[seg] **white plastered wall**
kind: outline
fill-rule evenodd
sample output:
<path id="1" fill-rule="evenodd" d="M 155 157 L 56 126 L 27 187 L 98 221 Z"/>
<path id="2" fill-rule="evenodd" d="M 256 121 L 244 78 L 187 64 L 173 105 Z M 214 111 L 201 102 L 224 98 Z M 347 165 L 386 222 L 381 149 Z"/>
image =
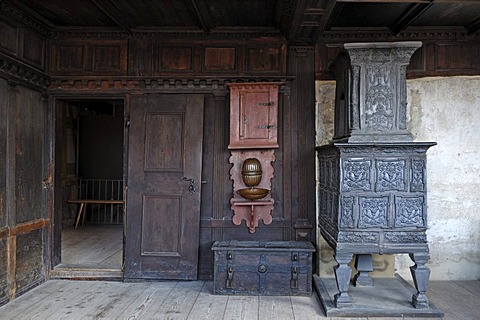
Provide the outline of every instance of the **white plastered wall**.
<path id="1" fill-rule="evenodd" d="M 427 265 L 431 270 L 431 280 L 467 280 L 480 279 L 480 77 L 437 77 L 407 80 L 407 99 L 408 129 L 413 135 L 415 141 L 437 142 L 437 146 L 431 147 L 427 153 L 427 174 L 428 192 L 427 196 L 428 214 L 428 226 L 427 237 L 430 249 L 431 259 Z M 316 81 L 317 123 L 317 145 L 327 144 L 333 134 L 333 118 L 335 87 L 335 81 Z M 406 278 L 410 278 L 409 266 L 413 265 L 407 255 L 395 255 L 395 271 Z M 331 250 L 320 244 L 320 273 L 331 274 Z M 392 258 L 380 257 L 376 259 L 378 267 L 393 260 Z"/>

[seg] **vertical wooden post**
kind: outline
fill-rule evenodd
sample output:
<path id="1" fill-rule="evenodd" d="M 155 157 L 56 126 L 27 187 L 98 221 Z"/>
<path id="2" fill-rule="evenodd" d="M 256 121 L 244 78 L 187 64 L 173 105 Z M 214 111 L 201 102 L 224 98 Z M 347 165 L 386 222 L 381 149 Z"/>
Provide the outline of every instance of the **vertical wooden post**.
<path id="1" fill-rule="evenodd" d="M 16 206 L 15 195 L 16 181 L 15 177 L 16 165 L 15 144 L 16 140 L 16 116 L 15 111 L 17 108 L 16 96 L 18 92 L 15 82 L 9 82 L 7 109 L 7 130 L 6 153 L 6 226 L 8 230 L 15 226 L 16 222 Z M 8 297 L 10 301 L 14 299 L 16 295 L 16 253 L 17 249 L 16 242 L 16 235 L 11 235 L 10 230 L 7 240 L 7 277 Z"/>
<path id="2" fill-rule="evenodd" d="M 315 233 L 314 222 L 316 218 L 315 205 L 315 164 L 315 139 L 314 135 L 315 131 L 315 77 L 313 65 L 314 65 L 314 46 L 291 46 L 289 51 L 288 66 L 288 74 L 296 77 L 292 82 L 291 95 L 291 112 L 292 129 L 292 172 L 297 172 L 297 176 L 292 176 L 292 210 L 295 233 L 295 240 L 300 241 L 309 241 L 315 238 Z"/>

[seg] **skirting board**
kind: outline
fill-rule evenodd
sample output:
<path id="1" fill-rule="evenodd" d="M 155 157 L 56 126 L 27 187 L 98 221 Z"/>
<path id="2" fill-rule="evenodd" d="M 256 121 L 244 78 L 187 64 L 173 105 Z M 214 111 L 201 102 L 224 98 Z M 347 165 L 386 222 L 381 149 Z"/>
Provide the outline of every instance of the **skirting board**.
<path id="1" fill-rule="evenodd" d="M 374 287 L 356 287 L 350 284 L 349 293 L 353 300 L 351 304 L 337 308 L 334 306 L 334 296 L 338 291 L 335 278 L 321 278 L 315 275 L 314 278 L 314 285 L 325 313 L 327 317 L 400 317 L 404 316 L 413 317 L 443 317 L 443 312 L 430 302 L 430 307 L 426 309 L 416 309 L 411 304 L 411 300 L 415 290 L 409 283 L 399 276 L 388 278 L 373 278 L 374 283 Z"/>

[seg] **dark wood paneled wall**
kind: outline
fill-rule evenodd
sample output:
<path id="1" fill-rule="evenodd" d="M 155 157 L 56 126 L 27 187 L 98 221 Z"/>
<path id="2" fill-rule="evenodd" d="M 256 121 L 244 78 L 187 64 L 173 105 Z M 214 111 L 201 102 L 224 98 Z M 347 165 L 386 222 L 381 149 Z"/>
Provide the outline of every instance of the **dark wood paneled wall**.
<path id="1" fill-rule="evenodd" d="M 47 110 L 44 99 L 44 93 L 49 80 L 46 74 L 46 40 L 44 36 L 17 23 L 2 15 L 0 21 L 0 306 L 46 280 L 47 274 L 48 231 L 50 222 L 47 212 L 47 193 L 42 186 L 42 182 L 48 175 L 46 136 Z"/>
<path id="2" fill-rule="evenodd" d="M 46 43 L 45 38 L 41 35 L 3 18 L 0 22 L 0 51 L 10 56 L 15 58 L 19 61 L 29 65 L 41 71 L 45 71 Z"/>
<path id="3" fill-rule="evenodd" d="M 46 174 L 48 165 L 44 162 L 46 149 L 46 108 L 42 93 L 13 83 L 0 78 L 0 138 L 0 177 L 1 181 L 0 192 L 0 304 L 6 303 L 46 279 L 45 254 L 48 247 L 47 242 L 47 230 L 50 223 L 47 214 L 46 193 L 42 186 L 42 181 Z"/>
<path id="4" fill-rule="evenodd" d="M 398 39 L 393 41 L 406 41 L 419 40 L 423 42 L 422 47 L 417 50 L 411 58 L 411 62 L 407 70 L 407 78 L 417 78 L 429 76 L 480 75 L 480 59 L 478 59 L 480 52 L 480 40 L 474 40 L 440 40 L 416 39 Z M 339 51 L 343 48 L 343 42 L 331 42 L 327 43 L 320 43 L 316 45 L 315 74 L 317 80 L 334 80 L 333 74 L 328 69 L 330 64 Z M 380 39 L 375 39 L 376 42 L 387 41 Z"/>
<path id="5" fill-rule="evenodd" d="M 106 39 L 100 40 L 64 39 L 54 40 L 52 44 L 52 52 L 50 58 L 50 75 L 55 76 L 116 76 L 147 77 L 173 75 L 177 77 L 188 76 L 216 77 L 225 76 L 284 75 L 286 70 L 286 43 L 280 39 L 256 39 L 232 41 L 222 40 L 203 41 L 199 40 L 190 41 L 145 39 L 133 38 L 128 40 L 124 39 Z"/>

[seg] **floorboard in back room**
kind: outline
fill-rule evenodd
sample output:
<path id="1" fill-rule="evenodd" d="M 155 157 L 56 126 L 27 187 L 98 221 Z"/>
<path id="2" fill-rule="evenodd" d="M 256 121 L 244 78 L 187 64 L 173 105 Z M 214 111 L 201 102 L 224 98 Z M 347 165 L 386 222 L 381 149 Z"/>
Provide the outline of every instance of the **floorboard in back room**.
<path id="1" fill-rule="evenodd" d="M 100 268 L 121 269 L 122 263 L 123 239 L 123 225 L 85 225 L 76 229 L 72 228 L 67 228 L 62 231 L 62 264 L 86 266 L 95 266 L 95 268 Z"/>

